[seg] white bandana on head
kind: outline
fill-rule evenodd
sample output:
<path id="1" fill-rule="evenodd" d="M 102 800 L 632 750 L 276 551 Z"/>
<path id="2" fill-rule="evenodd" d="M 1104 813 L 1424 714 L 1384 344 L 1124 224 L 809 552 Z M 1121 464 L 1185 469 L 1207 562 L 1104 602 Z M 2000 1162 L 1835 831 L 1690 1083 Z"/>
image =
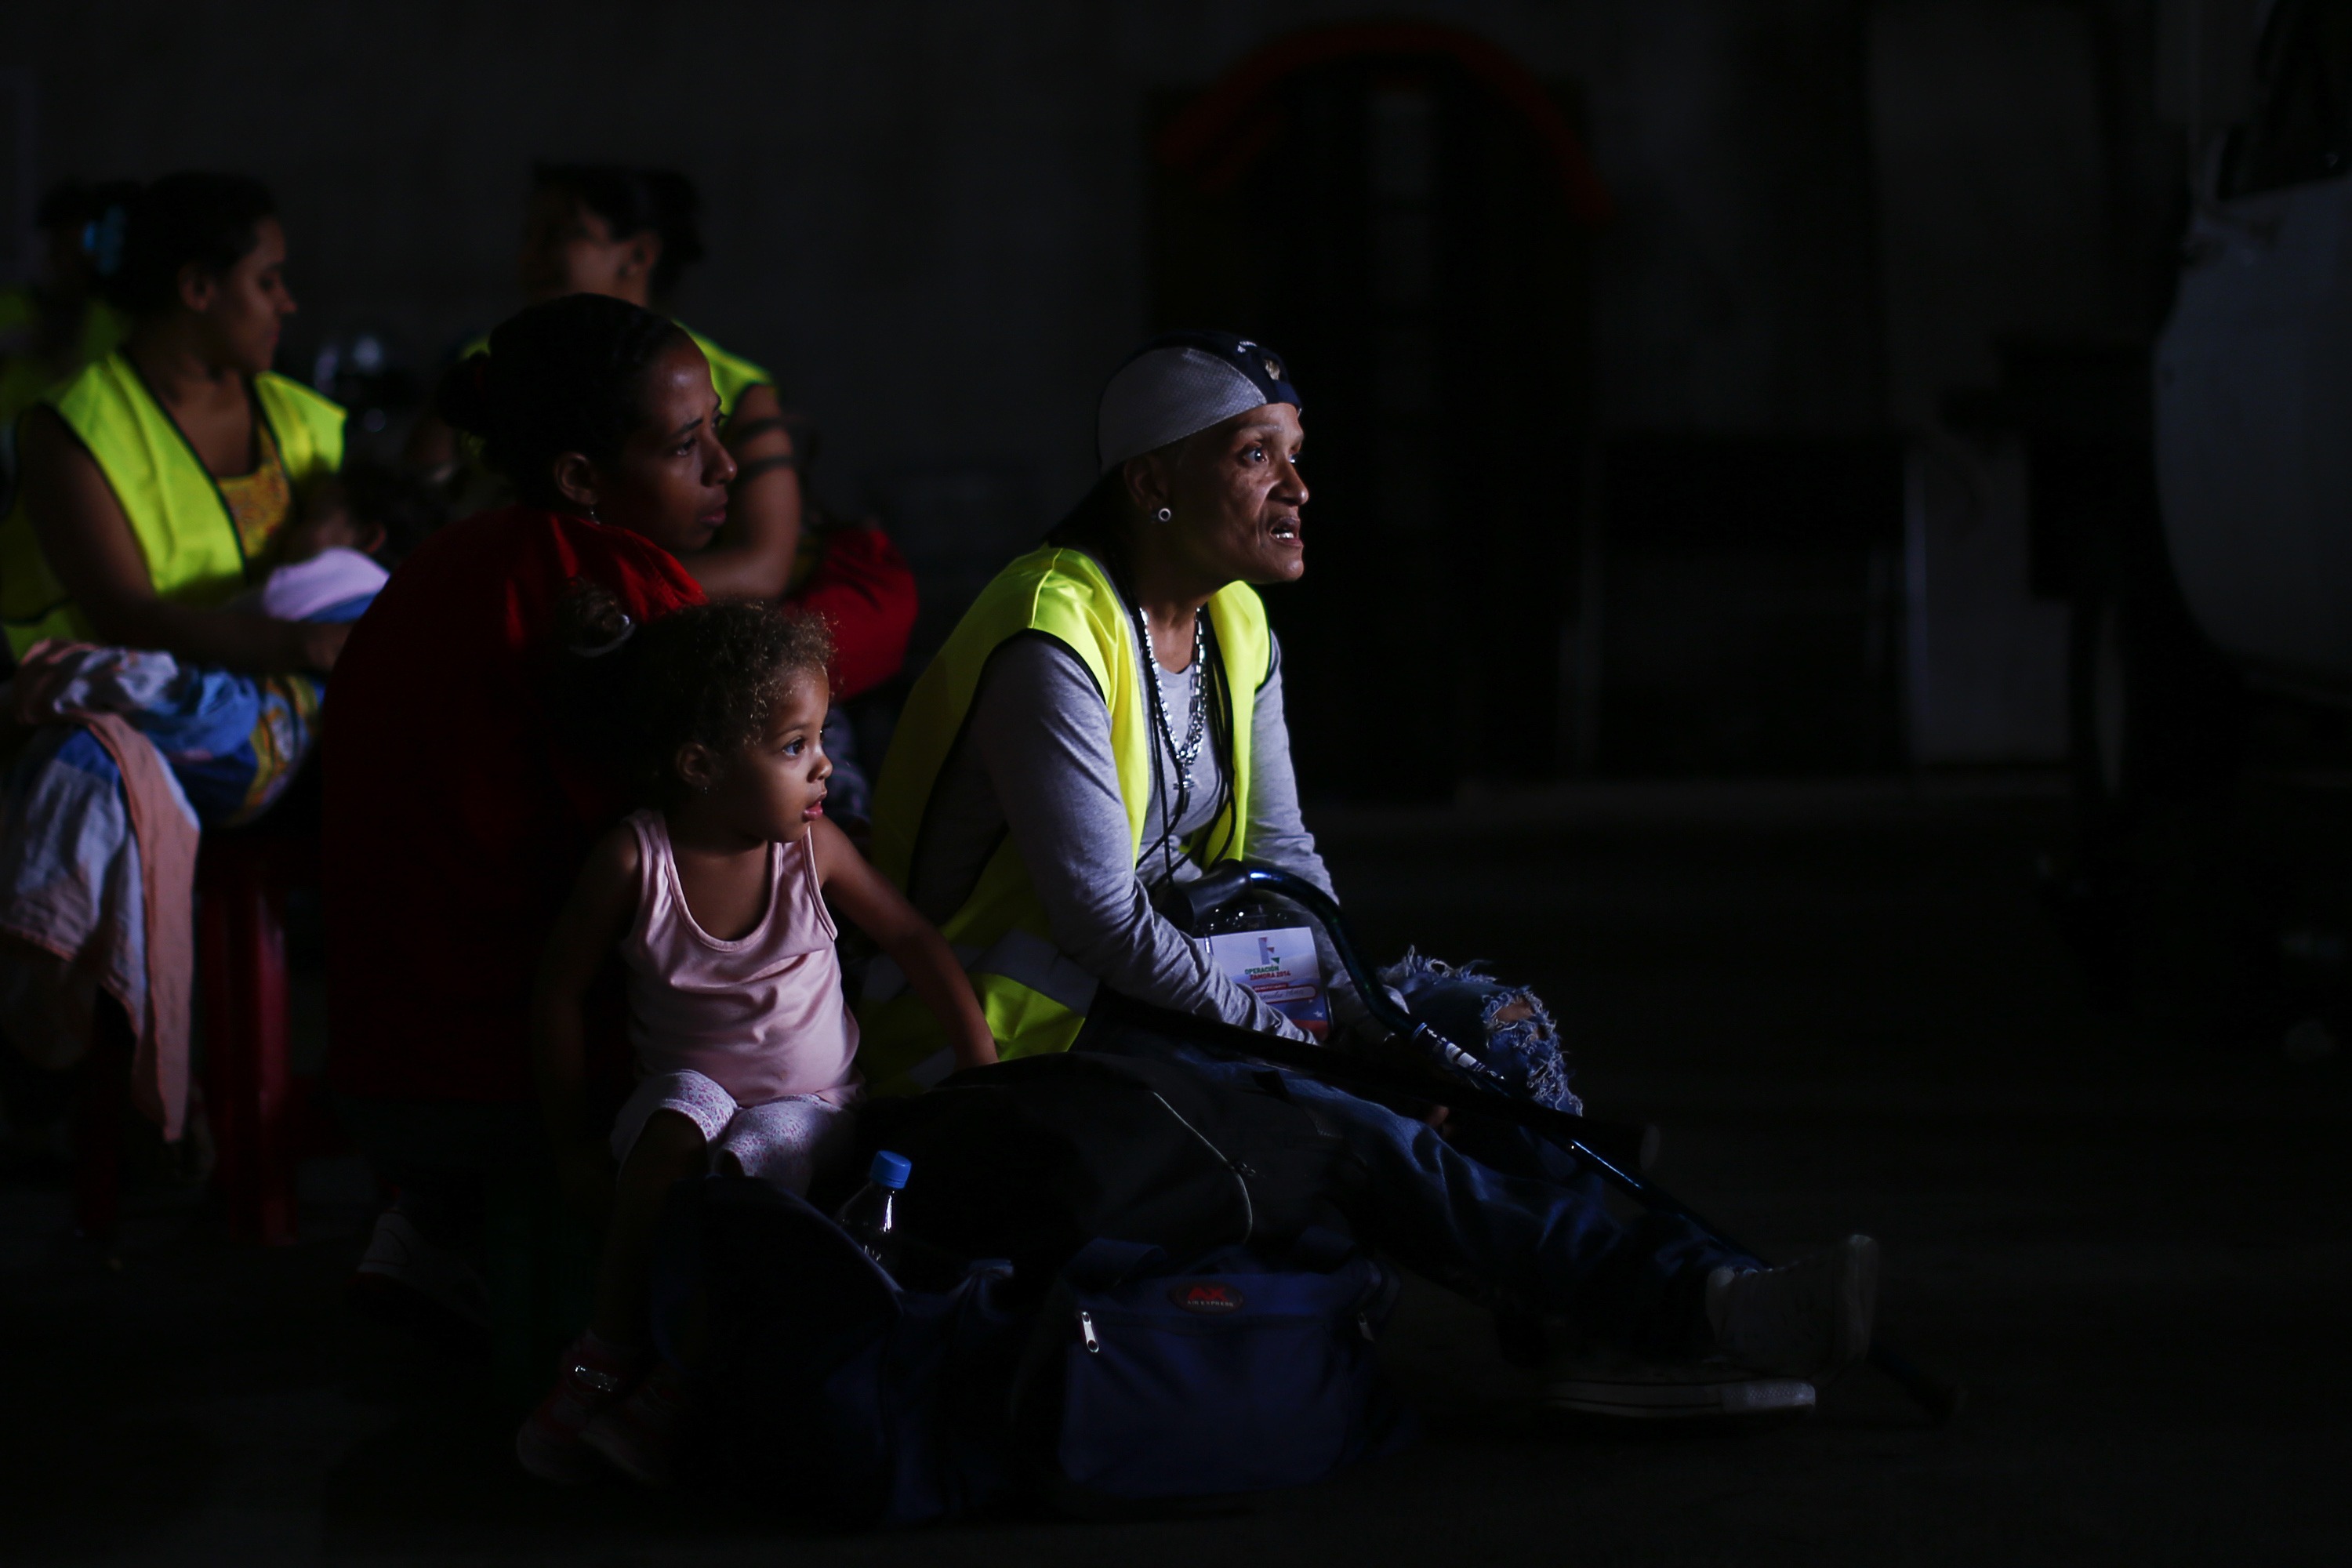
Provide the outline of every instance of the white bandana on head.
<path id="1" fill-rule="evenodd" d="M 1297 405 L 1297 394 L 1288 384 L 1281 359 L 1256 343 L 1225 334 L 1184 333 L 1156 341 L 1131 357 L 1110 379 L 1100 399 L 1097 426 L 1098 458 L 1104 473 L 1131 458 L 1150 452 L 1239 414 L 1278 401 Z"/>

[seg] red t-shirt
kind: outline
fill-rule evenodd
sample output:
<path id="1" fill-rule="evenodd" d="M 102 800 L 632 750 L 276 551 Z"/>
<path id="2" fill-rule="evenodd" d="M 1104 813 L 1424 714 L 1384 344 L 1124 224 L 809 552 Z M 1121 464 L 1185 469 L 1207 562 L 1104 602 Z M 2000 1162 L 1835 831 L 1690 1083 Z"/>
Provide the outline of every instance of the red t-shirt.
<path id="1" fill-rule="evenodd" d="M 513 1102 L 532 1098 L 528 1037 L 531 985 L 544 940 L 590 843 L 628 804 L 616 787 L 568 759 L 549 731 L 541 689 L 556 603 L 575 576 L 601 584 L 640 622 L 704 600 L 700 589 L 676 557 L 634 532 L 520 506 L 476 517 L 442 531 L 403 564 L 353 632 L 332 674 L 325 713 L 324 898 L 329 952 L 330 1085 L 341 1093 L 402 1099 Z"/>

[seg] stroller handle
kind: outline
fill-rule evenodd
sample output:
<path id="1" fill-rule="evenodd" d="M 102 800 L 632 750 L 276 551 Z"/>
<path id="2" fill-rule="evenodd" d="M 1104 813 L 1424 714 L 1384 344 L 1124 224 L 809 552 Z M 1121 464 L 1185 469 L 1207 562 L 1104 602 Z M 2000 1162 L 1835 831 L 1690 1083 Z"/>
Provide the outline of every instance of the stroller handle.
<path id="1" fill-rule="evenodd" d="M 1262 887 L 1302 906 L 1321 926 L 1373 1017 L 1418 1044 L 1438 1060 L 1472 1078 L 1478 1087 L 1447 1095 L 1463 1108 L 1485 1110 L 1535 1131 L 1590 1161 L 1603 1176 L 1644 1206 L 1681 1217 L 1729 1249 L 1759 1256 L 1733 1241 L 1679 1199 L 1645 1180 L 1635 1163 L 1630 1167 L 1594 1150 L 1585 1120 L 1528 1101 L 1486 1064 L 1412 1017 L 1392 1000 L 1357 951 L 1335 900 L 1302 878 L 1264 864 L 1236 859 L 1220 863 L 1197 879 L 1175 889 L 1196 931 L 1214 910 L 1251 887 Z M 1328 1061 L 1320 1049 L 1301 1050 L 1289 1042 L 1183 1015 L 1167 1015 L 1188 1032 L 1222 1049 L 1244 1051 L 1339 1082 L 1375 1076 L 1380 1069 Z M 1938 1426 L 1951 1422 L 1965 1401 L 1965 1387 L 1925 1372 L 1892 1348 L 1874 1341 L 1866 1359 L 1903 1387 Z"/>

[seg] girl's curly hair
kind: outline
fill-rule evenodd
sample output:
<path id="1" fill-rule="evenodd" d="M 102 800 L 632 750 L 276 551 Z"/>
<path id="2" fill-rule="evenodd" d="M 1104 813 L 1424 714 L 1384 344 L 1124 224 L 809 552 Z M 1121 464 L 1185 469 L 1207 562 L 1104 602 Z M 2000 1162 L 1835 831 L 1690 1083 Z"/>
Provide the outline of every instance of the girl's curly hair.
<path id="1" fill-rule="evenodd" d="M 646 795 L 656 799 L 677 787 L 676 758 L 683 746 L 697 742 L 724 757 L 760 740 L 778 701 L 800 680 L 825 674 L 834 654 L 832 637 L 821 617 L 737 601 L 695 605 L 636 626 L 608 591 L 584 580 L 574 580 L 558 606 L 558 708 L 561 721 L 583 746 L 622 768 Z"/>

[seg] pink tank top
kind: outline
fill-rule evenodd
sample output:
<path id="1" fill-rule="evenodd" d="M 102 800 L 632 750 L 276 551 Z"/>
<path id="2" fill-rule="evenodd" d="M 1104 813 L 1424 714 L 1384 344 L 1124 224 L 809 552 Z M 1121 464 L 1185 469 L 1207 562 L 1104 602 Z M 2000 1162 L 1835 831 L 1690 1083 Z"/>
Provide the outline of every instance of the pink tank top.
<path id="1" fill-rule="evenodd" d="M 716 940 L 699 927 L 686 905 L 665 820 L 657 811 L 643 810 L 627 818 L 640 847 L 638 912 L 620 946 L 626 976 L 630 1034 L 646 1074 L 690 1069 L 711 1079 L 743 1106 L 843 1089 L 851 1082 L 858 1031 L 845 1005 L 835 925 L 822 900 L 809 838 L 771 845 L 769 907 L 755 930 L 735 941 Z"/>

